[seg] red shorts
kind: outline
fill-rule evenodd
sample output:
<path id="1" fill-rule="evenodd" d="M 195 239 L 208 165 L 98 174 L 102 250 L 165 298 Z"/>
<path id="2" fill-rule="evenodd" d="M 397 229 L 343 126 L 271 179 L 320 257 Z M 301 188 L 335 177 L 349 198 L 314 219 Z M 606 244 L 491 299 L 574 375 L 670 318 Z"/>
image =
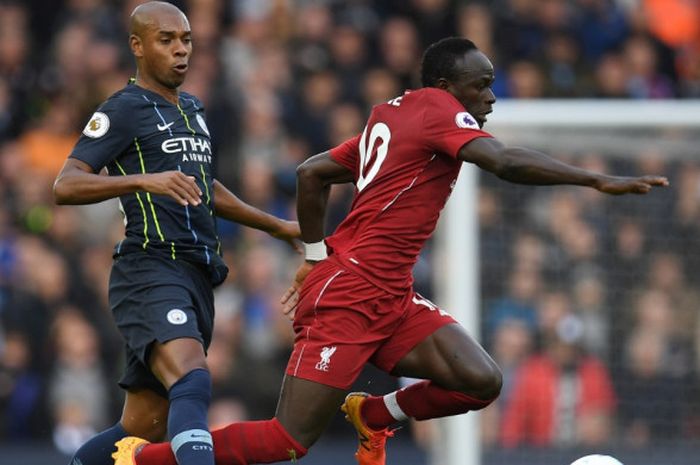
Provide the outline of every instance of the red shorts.
<path id="1" fill-rule="evenodd" d="M 317 265 L 307 277 L 301 291 L 294 322 L 295 344 L 286 370 L 286 374 L 338 388 L 348 389 L 359 375 L 367 361 L 389 373 L 398 362 L 418 344 L 442 326 L 456 322 L 451 316 L 412 290 L 401 296 L 392 295 L 345 269 L 332 259 L 327 259 Z"/>

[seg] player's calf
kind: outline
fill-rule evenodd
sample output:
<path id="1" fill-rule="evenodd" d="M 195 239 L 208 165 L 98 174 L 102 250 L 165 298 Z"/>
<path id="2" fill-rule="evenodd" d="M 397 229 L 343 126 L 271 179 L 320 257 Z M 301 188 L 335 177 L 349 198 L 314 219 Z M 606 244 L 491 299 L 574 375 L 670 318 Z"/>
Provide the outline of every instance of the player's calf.
<path id="1" fill-rule="evenodd" d="M 180 465 L 214 465 L 214 458 L 213 441 L 207 425 L 207 412 L 211 396 L 211 378 L 209 372 L 203 369 L 196 369 L 191 371 L 175 383 L 169 390 L 170 411 L 168 421 L 168 434 L 170 438 L 172 450 Z"/>
<path id="2" fill-rule="evenodd" d="M 369 427 L 375 430 L 385 428 L 397 422 L 413 418 L 417 420 L 423 420 L 463 414 L 469 411 L 483 409 L 496 399 L 497 393 L 492 397 L 479 397 L 443 388 L 431 381 L 422 381 L 380 397 L 369 396 L 365 399 L 361 408 L 362 418 Z"/>

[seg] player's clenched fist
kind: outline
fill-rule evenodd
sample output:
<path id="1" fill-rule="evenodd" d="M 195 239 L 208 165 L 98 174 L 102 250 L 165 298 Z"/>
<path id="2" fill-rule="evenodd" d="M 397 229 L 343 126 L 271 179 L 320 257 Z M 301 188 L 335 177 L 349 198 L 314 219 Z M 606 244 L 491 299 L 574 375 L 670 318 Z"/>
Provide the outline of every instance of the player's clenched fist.
<path id="1" fill-rule="evenodd" d="M 144 191 L 156 194 L 168 195 L 184 206 L 188 205 L 199 205 L 201 201 L 202 190 L 197 185 L 195 177 L 186 175 L 179 171 L 166 171 L 163 172 L 144 175 L 143 186 Z"/>

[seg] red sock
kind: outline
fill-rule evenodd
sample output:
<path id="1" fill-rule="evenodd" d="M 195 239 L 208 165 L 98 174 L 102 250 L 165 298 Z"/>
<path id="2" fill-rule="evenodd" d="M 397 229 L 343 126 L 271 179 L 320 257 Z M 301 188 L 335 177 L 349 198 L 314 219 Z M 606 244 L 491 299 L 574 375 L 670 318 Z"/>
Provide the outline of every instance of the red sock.
<path id="1" fill-rule="evenodd" d="M 484 400 L 478 399 L 459 392 L 446 390 L 429 381 L 422 381 L 383 397 L 369 396 L 362 406 L 362 415 L 367 425 L 373 429 L 380 430 L 396 422 L 410 417 L 420 420 L 450 416 L 464 413 L 468 411 L 481 409 L 489 405 L 494 399 Z M 387 404 L 392 406 L 391 411 Z M 394 395 L 393 404 L 391 399 Z"/>
<path id="2" fill-rule="evenodd" d="M 223 428 L 211 432 L 214 444 L 215 462 L 219 465 L 242 465 L 272 463 L 299 459 L 307 453 L 307 449 L 300 445 L 289 435 L 276 418 L 264 421 L 255 421 L 234 423 Z M 136 465 L 177 465 L 169 443 L 158 443 L 145 446 L 136 458 Z"/>
<path id="3" fill-rule="evenodd" d="M 398 420 L 393 417 L 386 406 L 383 397 L 369 396 L 361 406 L 361 414 L 367 426 L 374 430 L 381 430 L 398 421 Z"/>
<path id="4" fill-rule="evenodd" d="M 475 398 L 459 392 L 446 390 L 429 381 L 423 381 L 407 387 L 397 392 L 396 400 L 402 411 L 408 416 L 419 420 L 423 420 L 461 414 L 474 410 L 479 410 L 489 405 L 496 399 L 483 400 Z"/>

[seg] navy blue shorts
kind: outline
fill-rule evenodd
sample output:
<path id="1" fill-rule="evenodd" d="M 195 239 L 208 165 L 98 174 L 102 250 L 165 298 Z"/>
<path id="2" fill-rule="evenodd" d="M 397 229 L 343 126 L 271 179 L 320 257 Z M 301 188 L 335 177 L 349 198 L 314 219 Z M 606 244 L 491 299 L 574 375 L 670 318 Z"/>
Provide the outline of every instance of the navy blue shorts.
<path id="1" fill-rule="evenodd" d="M 213 330 L 214 308 L 213 288 L 210 275 L 205 266 L 181 260 L 175 260 L 154 254 L 143 252 L 124 255 L 115 259 L 110 277 L 109 300 L 115 322 L 126 343 L 126 369 L 118 384 L 124 389 L 137 388 L 148 388 L 167 398 L 167 391 L 151 371 L 148 362 L 152 344 L 156 341 L 161 343 L 178 338 L 193 338 L 199 340 L 206 352 L 210 344 Z"/>

